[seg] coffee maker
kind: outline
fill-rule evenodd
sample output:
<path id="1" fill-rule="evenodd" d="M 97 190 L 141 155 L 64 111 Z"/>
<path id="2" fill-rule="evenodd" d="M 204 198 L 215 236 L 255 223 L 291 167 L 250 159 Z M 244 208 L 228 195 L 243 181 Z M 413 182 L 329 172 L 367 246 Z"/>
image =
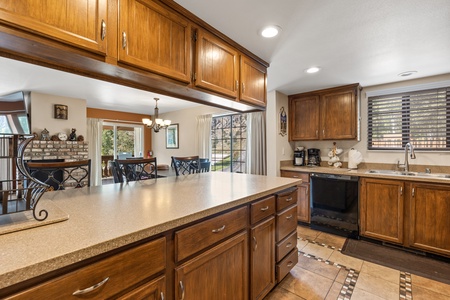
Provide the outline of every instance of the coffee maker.
<path id="1" fill-rule="evenodd" d="M 307 150 L 308 154 L 308 166 L 320 166 L 321 161 L 320 150 L 321 149 L 311 148 Z"/>
<path id="2" fill-rule="evenodd" d="M 294 153 L 294 158 L 293 165 L 296 166 L 304 166 L 305 164 L 305 154 L 306 156 L 305 150 L 295 150 Z"/>

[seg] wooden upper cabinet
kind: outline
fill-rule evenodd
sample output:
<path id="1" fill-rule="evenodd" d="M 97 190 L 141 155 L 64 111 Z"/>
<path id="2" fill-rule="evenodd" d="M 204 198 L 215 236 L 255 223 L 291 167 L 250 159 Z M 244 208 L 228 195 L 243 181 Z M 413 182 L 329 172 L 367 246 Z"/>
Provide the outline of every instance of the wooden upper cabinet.
<path id="1" fill-rule="evenodd" d="M 238 79 L 239 73 L 239 55 L 238 51 L 215 36 L 199 28 L 197 31 L 196 51 L 195 74 L 195 79 L 194 86 L 202 88 L 228 96 L 237 99 L 239 92 L 239 83 Z"/>
<path id="2" fill-rule="evenodd" d="M 317 140 L 319 137 L 319 126 L 320 114 L 319 107 L 320 100 L 319 96 L 307 96 L 298 98 L 290 99 L 289 104 L 289 111 L 290 115 L 289 122 L 290 127 L 289 130 L 289 141 L 298 140 Z"/>
<path id="3" fill-rule="evenodd" d="M 289 133 L 290 141 L 303 140 L 308 140 L 353 139 L 357 138 L 357 99 L 359 83 L 350 85 L 305 93 L 297 94 L 289 96 L 289 113 L 290 117 L 289 126 Z"/>
<path id="4" fill-rule="evenodd" d="M 321 129 L 320 133 L 321 139 L 352 139 L 356 138 L 356 89 L 348 89 L 346 90 L 324 94 L 321 99 Z"/>
<path id="5" fill-rule="evenodd" d="M 252 104 L 265 107 L 266 105 L 266 84 L 267 68 L 253 60 L 241 54 L 240 67 L 240 100 Z"/>
<path id="6" fill-rule="evenodd" d="M 188 20 L 174 13 L 150 0 L 120 0 L 119 19 L 119 62 L 125 63 L 185 82 L 190 82 L 191 66 L 191 25 Z"/>
<path id="7" fill-rule="evenodd" d="M 106 30 L 115 30 L 108 28 L 107 21 L 107 0 L 86 0 L 82 1 L 74 0 L 49 0 L 45 1 L 27 0 L 18 1 L 16 0 L 0 0 L 0 23 L 8 24 L 21 29 L 75 46 L 88 50 L 102 54 L 106 53 Z"/>

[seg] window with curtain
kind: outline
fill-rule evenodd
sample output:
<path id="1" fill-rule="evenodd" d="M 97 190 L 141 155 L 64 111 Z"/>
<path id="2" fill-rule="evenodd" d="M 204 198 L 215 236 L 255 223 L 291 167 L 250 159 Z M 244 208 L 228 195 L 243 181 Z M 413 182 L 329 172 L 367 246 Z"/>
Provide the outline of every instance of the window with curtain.
<path id="1" fill-rule="evenodd" d="M 230 115 L 213 117 L 211 127 L 211 171 L 234 172 L 239 172 L 246 173 L 247 142 L 247 118 L 245 114 L 234 114 Z"/>
<path id="2" fill-rule="evenodd" d="M 443 88 L 371 97 L 368 98 L 368 150 L 387 149 L 395 150 L 404 148 L 407 142 L 411 142 L 416 149 L 433 151 L 440 150 L 450 150 L 450 87 Z"/>

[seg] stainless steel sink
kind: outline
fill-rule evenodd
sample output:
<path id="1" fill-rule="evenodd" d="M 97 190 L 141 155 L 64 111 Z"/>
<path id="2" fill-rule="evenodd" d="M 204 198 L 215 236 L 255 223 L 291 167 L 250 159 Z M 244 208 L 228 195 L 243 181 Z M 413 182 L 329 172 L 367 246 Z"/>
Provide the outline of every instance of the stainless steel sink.
<path id="1" fill-rule="evenodd" d="M 409 176 L 424 177 L 433 178 L 450 178 L 450 174 L 436 173 L 416 172 L 395 171 L 393 170 L 370 170 L 366 173 L 373 174 L 384 174 L 388 175 Z"/>

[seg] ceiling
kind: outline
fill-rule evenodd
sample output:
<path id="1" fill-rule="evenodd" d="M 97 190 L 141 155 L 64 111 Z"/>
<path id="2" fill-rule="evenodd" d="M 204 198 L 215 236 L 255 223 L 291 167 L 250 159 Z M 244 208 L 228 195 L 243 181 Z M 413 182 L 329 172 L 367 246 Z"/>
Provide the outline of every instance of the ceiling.
<path id="1" fill-rule="evenodd" d="M 174 0 L 181 5 L 270 64 L 268 72 L 268 91 L 278 90 L 286 95 L 359 82 L 363 87 L 441 74 L 450 73 L 450 0 L 444 0 L 306 0 L 226 0 Z M 89 107 L 152 114 L 154 105 L 153 97 L 160 97 L 159 105 L 161 113 L 190 107 L 198 104 L 151 93 L 23 63 L 0 58 L 0 95 L 24 89 L 44 93 L 86 99 Z M 281 35 L 271 39 L 264 39 L 258 34 L 262 27 L 274 23 L 282 28 Z M 316 74 L 308 74 L 303 71 L 312 66 L 318 66 L 322 69 Z M 397 75 L 405 71 L 418 71 L 413 76 L 401 77 Z"/>

